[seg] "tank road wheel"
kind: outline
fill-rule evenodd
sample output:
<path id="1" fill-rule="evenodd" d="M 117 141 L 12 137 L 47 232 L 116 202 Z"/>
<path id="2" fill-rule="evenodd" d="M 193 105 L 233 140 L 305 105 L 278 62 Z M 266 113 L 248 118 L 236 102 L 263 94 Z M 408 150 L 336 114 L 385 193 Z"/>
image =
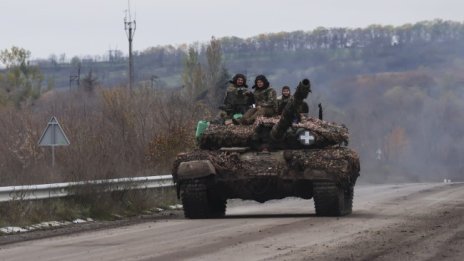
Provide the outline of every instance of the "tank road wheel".
<path id="1" fill-rule="evenodd" d="M 194 219 L 209 218 L 211 215 L 211 210 L 209 202 L 208 203 L 207 186 L 203 180 L 191 180 L 187 181 L 181 185 L 181 198 L 183 206 L 185 218 L 189 218 Z"/>
<path id="2" fill-rule="evenodd" d="M 181 198 L 183 206 L 184 212 L 185 217 L 193 219 L 214 218 L 222 217 L 225 215 L 226 207 L 226 199 L 223 198 L 208 192 L 208 187 L 205 180 L 197 179 L 184 182 L 181 186 Z"/>
<path id="3" fill-rule="evenodd" d="M 353 188 L 352 186 L 345 189 L 338 187 L 335 183 L 331 182 L 315 182 L 313 185 L 315 207 L 316 211 L 316 215 L 321 216 L 341 216 L 349 214 L 352 212 Z"/>

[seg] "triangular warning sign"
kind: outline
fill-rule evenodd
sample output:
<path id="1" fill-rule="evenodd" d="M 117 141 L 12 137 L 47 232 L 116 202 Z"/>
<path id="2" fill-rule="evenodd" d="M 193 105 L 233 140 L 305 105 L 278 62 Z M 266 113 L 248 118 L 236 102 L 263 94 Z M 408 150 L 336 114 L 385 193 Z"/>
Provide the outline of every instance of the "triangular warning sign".
<path id="1" fill-rule="evenodd" d="M 41 137 L 39 140 L 39 146 L 62 146 L 69 145 L 70 143 L 63 130 L 55 117 L 53 116 L 48 123 L 48 124 Z"/>

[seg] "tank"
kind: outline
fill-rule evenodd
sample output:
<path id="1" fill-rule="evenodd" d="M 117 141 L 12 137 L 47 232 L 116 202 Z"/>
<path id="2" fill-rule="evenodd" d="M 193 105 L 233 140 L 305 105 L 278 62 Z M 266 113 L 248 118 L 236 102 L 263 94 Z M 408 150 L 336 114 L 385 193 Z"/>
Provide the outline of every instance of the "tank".
<path id="1" fill-rule="evenodd" d="M 251 125 L 232 125 L 210 124 L 205 127 L 203 122 L 203 131 L 199 135 L 197 131 L 198 149 L 185 153 L 180 153 L 174 163 L 172 173 L 178 196 L 182 201 L 185 217 L 194 219 L 203 218 L 215 218 L 225 216 L 227 199 L 254 200 L 260 202 L 288 197 L 297 197 L 305 199 L 314 199 L 316 216 L 343 216 L 352 212 L 354 186 L 360 171 L 360 166 L 358 154 L 348 147 L 348 130 L 344 125 L 328 122 L 318 118 L 300 116 L 298 111 L 310 91 L 310 81 L 305 79 L 299 83 L 295 93 L 283 110 L 282 115 L 270 118 L 260 117 Z"/>

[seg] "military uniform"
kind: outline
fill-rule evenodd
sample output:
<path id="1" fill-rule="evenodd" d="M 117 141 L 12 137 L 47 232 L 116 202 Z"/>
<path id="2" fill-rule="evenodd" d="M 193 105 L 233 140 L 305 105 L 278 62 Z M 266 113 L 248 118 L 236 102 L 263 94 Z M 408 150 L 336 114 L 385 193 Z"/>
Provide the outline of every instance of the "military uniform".
<path id="1" fill-rule="evenodd" d="M 285 96 L 281 95 L 283 96 L 278 97 L 277 100 L 277 114 L 280 115 L 288 102 L 291 97 L 291 95 Z"/>
<path id="2" fill-rule="evenodd" d="M 255 85 L 253 88 L 255 88 L 253 95 L 256 107 L 251 109 L 246 112 L 242 119 L 241 123 L 246 124 L 252 124 L 258 116 L 273 117 L 276 113 L 276 91 L 269 86 L 269 82 L 267 80 L 264 76 L 258 76 L 255 81 Z M 265 83 L 264 87 L 260 88 L 256 86 L 256 82 L 258 80 L 262 80 L 263 78 Z"/>
<path id="3" fill-rule="evenodd" d="M 242 74 L 236 74 L 230 82 L 229 86 L 227 88 L 226 93 L 223 104 L 220 108 L 219 118 L 216 121 L 224 123 L 228 120 L 226 119 L 230 119 L 236 114 L 243 114 L 250 108 L 253 103 L 252 94 L 248 91 L 246 83 L 246 77 Z M 239 80 L 240 77 L 243 81 L 241 83 Z"/>
<path id="4" fill-rule="evenodd" d="M 256 89 L 253 94 L 255 102 L 257 108 L 263 108 L 266 113 L 267 117 L 271 117 L 275 114 L 276 106 L 276 92 L 273 88 L 269 87 L 265 87 L 261 89 Z"/>
<path id="5" fill-rule="evenodd" d="M 301 119 L 301 114 L 304 114 L 305 117 L 308 112 L 309 112 L 309 107 L 307 103 L 303 101 L 302 102 L 298 104 L 296 109 L 297 111 L 294 116 L 294 120 L 295 122 L 299 122 Z M 280 96 L 277 100 L 277 114 L 280 115 L 281 115 L 285 107 L 290 100 L 292 96 L 290 95 L 288 96 Z"/>
<path id="6" fill-rule="evenodd" d="M 235 114 L 239 113 L 243 114 L 249 109 L 252 104 L 252 99 L 251 95 L 247 95 L 248 91 L 246 87 L 238 87 L 234 84 L 230 84 L 227 89 L 225 98 L 224 99 L 224 104 L 223 109 L 229 117 L 233 116 Z"/>

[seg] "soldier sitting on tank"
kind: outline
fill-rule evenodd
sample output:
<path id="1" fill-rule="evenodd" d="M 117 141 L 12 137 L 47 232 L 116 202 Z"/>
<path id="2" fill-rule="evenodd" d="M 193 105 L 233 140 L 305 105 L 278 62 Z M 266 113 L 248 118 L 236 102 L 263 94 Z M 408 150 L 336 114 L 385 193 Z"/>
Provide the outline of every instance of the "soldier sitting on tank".
<path id="1" fill-rule="evenodd" d="M 243 115 L 250 108 L 253 103 L 253 96 L 251 92 L 247 90 L 246 77 L 242 74 L 236 74 L 232 79 L 226 91 L 226 94 L 224 100 L 224 105 L 219 107 L 221 108 L 220 117 L 223 122 L 227 122 L 227 119 L 232 119 L 236 115 L 240 114 Z"/>
<path id="2" fill-rule="evenodd" d="M 281 90 L 281 97 L 280 95 L 277 99 L 277 113 L 279 116 L 282 112 L 285 106 L 291 97 L 291 93 L 290 88 L 289 86 L 283 86 Z"/>
<path id="3" fill-rule="evenodd" d="M 289 86 L 284 86 L 281 91 L 282 95 L 277 98 L 277 115 L 281 115 L 286 105 L 292 96 L 291 93 Z M 299 112 L 294 115 L 294 120 L 293 120 L 295 123 L 300 122 L 302 117 L 306 117 L 306 116 L 309 112 L 309 107 L 307 103 L 303 101 L 298 107 L 297 111 Z M 311 89 L 308 91 L 311 92 Z"/>
<path id="4" fill-rule="evenodd" d="M 255 79 L 255 85 L 251 88 L 255 89 L 253 95 L 255 103 L 255 107 L 248 110 L 245 114 L 242 119 L 235 121 L 242 124 L 247 125 L 253 124 L 254 120 L 259 116 L 271 117 L 275 115 L 276 111 L 276 91 L 270 86 L 269 82 L 264 75 L 258 75 Z"/>

